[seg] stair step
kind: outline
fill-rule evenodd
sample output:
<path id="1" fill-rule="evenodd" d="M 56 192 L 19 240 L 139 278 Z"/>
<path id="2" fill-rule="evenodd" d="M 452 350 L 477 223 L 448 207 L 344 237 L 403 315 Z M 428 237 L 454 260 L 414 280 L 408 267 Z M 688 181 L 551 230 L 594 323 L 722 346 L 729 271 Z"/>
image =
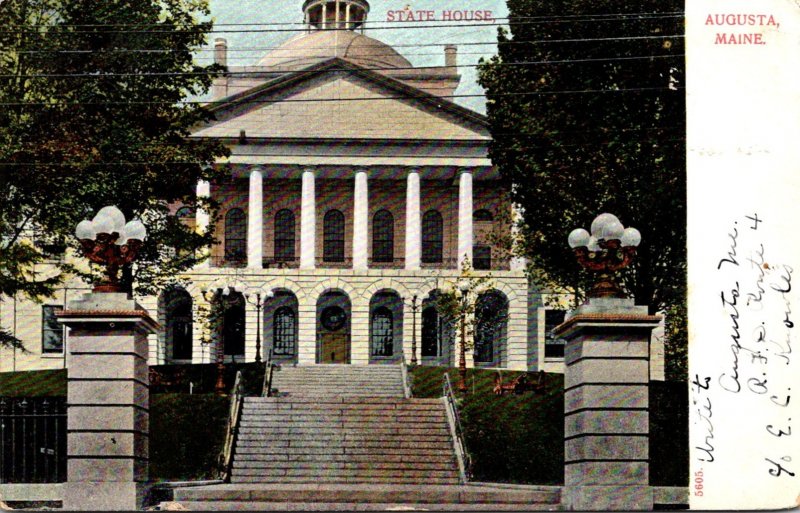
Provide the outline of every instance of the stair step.
<path id="1" fill-rule="evenodd" d="M 363 484 L 357 487 L 349 484 L 299 484 L 229 484 L 178 488 L 174 490 L 174 500 L 179 501 L 205 500 L 210 502 L 247 500 L 269 502 L 289 502 L 368 503 L 415 503 L 419 504 L 438 503 L 479 503 L 484 504 L 507 503 L 523 504 L 538 503 L 547 503 L 556 504 L 560 501 L 561 487 L 551 486 L 531 486 L 492 484 L 474 484 L 453 486 L 431 485 L 403 485 Z"/>
<path id="2" fill-rule="evenodd" d="M 439 398 L 401 398 L 403 397 L 389 398 L 383 397 L 373 398 L 362 396 L 341 396 L 317 398 L 300 397 L 296 398 L 290 397 L 270 397 L 248 396 L 243 398 L 246 404 L 279 404 L 300 405 L 304 403 L 324 405 L 327 404 L 337 404 L 354 405 L 358 404 L 367 405 L 441 405 L 443 401 Z"/>
<path id="3" fill-rule="evenodd" d="M 311 463 L 332 462 L 363 463 L 370 463 L 374 461 L 373 456 L 368 454 L 290 454 L 283 452 L 279 454 L 251 453 L 246 453 L 238 454 L 235 464 L 242 462 L 257 462 L 261 461 L 280 462 L 285 461 L 303 463 L 307 462 Z M 426 453 L 420 455 L 418 459 L 426 462 L 435 463 L 450 463 L 455 461 L 452 455 L 445 455 L 438 453 Z M 384 463 L 391 463 L 396 462 L 401 463 L 409 461 L 407 454 L 382 454 L 380 461 Z"/>
<path id="4" fill-rule="evenodd" d="M 332 484 L 388 484 L 392 485 L 403 484 L 425 484 L 454 485 L 459 483 L 458 478 L 439 477 L 423 475 L 419 477 L 365 475 L 361 476 L 327 476 L 323 474 L 316 474 L 312 476 L 276 476 L 272 477 L 258 476 L 243 476 L 231 475 L 231 483 L 250 483 L 311 484 L 323 483 Z"/>
<path id="5" fill-rule="evenodd" d="M 488 504 L 448 503 L 427 503 L 423 505 L 416 503 L 373 503 L 365 502 L 359 503 L 337 502 L 275 502 L 253 501 L 242 502 L 238 501 L 183 501 L 179 503 L 191 511 L 548 511 L 558 509 L 556 505 L 548 503 L 511 504 L 499 503 Z"/>
<path id="6" fill-rule="evenodd" d="M 430 470 L 451 472 L 454 468 L 454 462 L 407 461 L 381 462 L 322 461 L 318 460 L 312 461 L 279 461 L 269 460 L 267 461 L 239 461 L 234 464 L 234 470 L 253 469 L 308 469 L 317 471 L 338 470 L 367 470 L 414 471 L 423 471 Z"/>
<path id="7" fill-rule="evenodd" d="M 291 458 L 298 455 L 321 456 L 360 456 L 373 458 L 380 457 L 402 456 L 410 459 L 408 447 L 398 448 L 383 448 L 379 450 L 375 448 L 332 448 L 310 447 L 294 447 L 280 446 L 276 447 L 260 446 L 244 446 L 236 449 L 236 456 L 257 454 L 266 456 L 277 455 L 286 455 Z M 421 457 L 425 455 L 433 456 L 452 453 L 452 445 L 448 444 L 447 448 L 440 444 L 433 447 L 415 449 L 414 453 Z"/>

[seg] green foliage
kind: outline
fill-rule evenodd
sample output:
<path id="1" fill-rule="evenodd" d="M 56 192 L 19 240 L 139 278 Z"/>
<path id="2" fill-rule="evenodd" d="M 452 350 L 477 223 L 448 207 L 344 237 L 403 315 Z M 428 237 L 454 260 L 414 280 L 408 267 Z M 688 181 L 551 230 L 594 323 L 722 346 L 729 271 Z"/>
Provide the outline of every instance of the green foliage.
<path id="1" fill-rule="evenodd" d="M 193 52 L 205 44 L 212 23 L 200 20 L 209 14 L 206 0 L 165 0 L 117 1 L 7 0 L 0 7 L 0 106 L 0 295 L 24 294 L 34 299 L 48 294 L 63 277 L 58 274 L 43 276 L 34 274 L 33 265 L 46 259 L 42 246 L 28 242 L 33 235 L 46 246 L 78 248 L 72 232 L 79 221 L 92 216 L 104 205 L 117 205 L 128 218 L 141 217 L 149 232 L 137 266 L 123 269 L 124 284 L 140 293 L 153 293 L 181 271 L 191 267 L 213 239 L 211 233 L 197 234 L 173 217 L 168 205 L 178 203 L 194 208 L 200 206 L 193 190 L 199 179 L 214 181 L 224 172 L 210 166 L 229 151 L 218 141 L 189 138 L 191 128 L 212 117 L 203 106 L 181 102 L 191 96 L 205 93 L 222 67 L 195 65 Z M 214 205 L 204 201 L 203 206 L 214 213 Z M 62 263 L 61 272 L 76 271 Z"/>
<path id="2" fill-rule="evenodd" d="M 208 364 L 162 365 L 150 366 L 151 393 L 189 393 L 190 389 L 195 394 L 205 394 L 215 391 L 218 368 L 216 363 Z M 260 395 L 262 390 L 265 370 L 265 363 L 225 363 L 223 375 L 226 393 L 232 389 L 237 371 L 242 371 L 244 395 Z"/>
<path id="3" fill-rule="evenodd" d="M 654 312 L 685 301 L 686 257 L 686 221 L 684 52 L 682 2 L 645 0 L 627 4 L 608 0 L 556 0 L 551 2 L 508 0 L 511 33 L 499 30 L 499 54 L 481 65 L 479 82 L 487 91 L 487 109 L 492 137 L 489 156 L 499 169 L 513 200 L 523 208 L 522 245 L 536 281 L 545 288 L 555 286 L 574 291 L 588 290 L 588 275 L 580 269 L 565 240 L 571 229 L 588 228 L 595 216 L 604 211 L 616 214 L 624 225 L 639 228 L 643 238 L 634 267 L 624 275 L 624 283 L 639 304 L 646 304 Z M 531 21 L 539 17 L 554 18 L 553 22 Z"/>
<path id="4" fill-rule="evenodd" d="M 497 396 L 493 391 L 497 371 L 482 369 L 468 369 L 467 377 L 468 393 L 460 400 L 460 414 L 466 437 L 466 446 L 472 457 L 474 480 L 532 484 L 563 484 L 564 442 L 564 383 L 562 374 L 546 374 L 544 393 L 526 392 L 522 394 Z M 688 396 L 685 383 L 650 382 L 650 424 L 651 484 L 655 486 L 686 486 L 688 479 Z M 448 373 L 453 384 L 458 378 L 458 369 L 451 368 L 415 366 L 410 368 L 414 397 L 441 397 L 443 374 Z M 503 371 L 502 380 L 508 383 L 522 373 L 514 371 Z M 536 382 L 539 376 L 529 372 L 529 382 Z"/>
<path id="5" fill-rule="evenodd" d="M 222 449 L 228 416 L 229 398 L 210 394 L 195 395 L 181 394 L 152 394 L 151 398 L 150 413 L 150 478 L 156 481 L 213 479 L 218 477 L 217 459 Z"/>
<path id="6" fill-rule="evenodd" d="M 467 449 L 473 459 L 473 480 L 515 483 L 542 484 L 559 484 L 563 482 L 563 423 L 563 375 L 547 374 L 544 394 L 530 392 L 498 396 L 493 391 L 497 370 L 467 369 L 468 393 L 460 398 L 460 414 L 465 433 Z M 443 374 L 448 373 L 453 384 L 458 378 L 458 369 L 450 368 L 416 366 L 409 369 L 413 378 L 413 393 L 415 397 L 441 397 Z M 502 375 L 504 382 L 509 382 L 522 373 L 513 371 L 504 371 Z M 529 380 L 535 383 L 539 376 L 529 372 Z"/>
<path id="7" fill-rule="evenodd" d="M 469 260 L 465 259 L 462 264 L 460 274 L 457 279 L 443 278 L 441 284 L 432 299 L 437 311 L 442 318 L 456 320 L 456 330 L 464 329 L 465 333 L 465 350 L 471 350 L 474 345 L 473 337 L 478 317 L 479 295 L 492 288 L 492 275 L 478 276 L 474 271 Z M 500 315 L 500 310 L 491 311 L 481 311 L 483 321 L 489 321 L 491 315 Z"/>
<path id="8" fill-rule="evenodd" d="M 52 370 L 30 371 L 0 373 L 0 396 L 15 397 L 65 396 L 67 389 L 67 374 L 66 369 Z"/>

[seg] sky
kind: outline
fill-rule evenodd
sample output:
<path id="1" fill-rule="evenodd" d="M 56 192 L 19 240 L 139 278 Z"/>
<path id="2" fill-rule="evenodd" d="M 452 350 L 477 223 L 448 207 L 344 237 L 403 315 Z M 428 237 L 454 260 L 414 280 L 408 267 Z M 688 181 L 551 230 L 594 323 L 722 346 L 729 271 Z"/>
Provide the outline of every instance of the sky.
<path id="1" fill-rule="evenodd" d="M 365 34 L 392 46 L 399 45 L 395 49 L 415 66 L 444 66 L 444 46 L 415 46 L 421 44 L 454 44 L 458 46 L 458 63 L 462 79 L 456 95 L 480 95 L 484 92 L 477 82 L 477 71 L 475 67 L 481 57 L 489 58 L 496 53 L 497 23 L 505 23 L 508 10 L 504 0 L 368 0 L 371 7 Z M 209 36 L 210 43 L 214 38 L 223 37 L 228 41 L 228 66 L 255 65 L 269 50 L 290 38 L 295 32 L 287 31 L 301 26 L 273 24 L 299 23 L 303 21 L 302 0 L 210 0 L 211 17 L 215 24 L 214 33 Z M 438 22 L 398 23 L 386 22 L 389 10 L 403 10 L 407 5 L 413 10 L 434 10 Z M 494 18 L 504 18 L 491 23 L 473 22 L 440 21 L 445 10 L 456 11 L 492 11 Z M 456 103 L 485 114 L 485 99 L 477 97 L 453 99 Z M 459 46 L 460 43 L 488 43 L 483 45 Z M 273 32 L 253 32 L 260 30 L 272 30 Z M 462 26 L 467 23 L 477 26 Z M 229 24 L 249 24 L 233 26 Z M 432 25 L 436 27 L 421 28 Z"/>

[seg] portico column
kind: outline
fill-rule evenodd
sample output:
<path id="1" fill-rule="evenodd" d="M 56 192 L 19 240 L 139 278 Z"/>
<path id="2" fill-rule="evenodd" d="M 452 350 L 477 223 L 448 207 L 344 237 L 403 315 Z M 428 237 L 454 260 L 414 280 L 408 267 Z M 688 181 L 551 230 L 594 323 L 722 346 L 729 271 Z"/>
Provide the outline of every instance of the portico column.
<path id="1" fill-rule="evenodd" d="M 250 174 L 249 187 L 248 224 L 247 263 L 248 268 L 254 268 L 259 269 L 262 267 L 263 245 L 263 180 L 261 171 L 257 170 L 253 170 Z"/>
<path id="2" fill-rule="evenodd" d="M 350 28 L 350 9 L 351 5 L 349 3 L 346 5 L 345 12 L 345 20 L 346 18 L 345 28 L 349 30 Z"/>
<path id="3" fill-rule="evenodd" d="M 368 238 L 368 196 L 367 173 L 364 171 L 358 171 L 355 177 L 354 200 L 353 243 L 353 269 L 366 270 L 368 266 L 367 250 L 368 246 L 367 242 Z"/>
<path id="4" fill-rule="evenodd" d="M 196 211 L 196 224 L 195 229 L 197 233 L 204 234 L 208 229 L 210 222 L 209 213 L 203 209 L 198 207 Z M 199 180 L 196 189 L 196 194 L 198 198 L 203 199 L 210 197 L 210 185 L 208 181 L 203 180 Z M 197 267 L 204 268 L 208 268 L 210 264 L 210 259 L 206 259 L 199 263 Z"/>
<path id="5" fill-rule="evenodd" d="M 327 3 L 322 4 L 322 28 L 323 30 L 327 29 Z"/>
<path id="6" fill-rule="evenodd" d="M 313 171 L 307 170 L 303 172 L 302 179 L 301 216 L 300 239 L 300 269 L 314 269 L 315 265 L 315 222 L 316 218 L 315 207 L 315 177 Z"/>
<path id="7" fill-rule="evenodd" d="M 405 269 L 410 270 L 420 270 L 421 242 L 420 190 L 420 179 L 418 170 L 410 170 L 407 179 L 406 202 L 405 265 Z"/>
<path id="8" fill-rule="evenodd" d="M 459 181 L 459 209 L 458 232 L 458 263 L 460 268 L 466 258 L 472 263 L 473 237 L 473 198 L 472 175 L 469 171 L 465 171 L 461 173 Z"/>

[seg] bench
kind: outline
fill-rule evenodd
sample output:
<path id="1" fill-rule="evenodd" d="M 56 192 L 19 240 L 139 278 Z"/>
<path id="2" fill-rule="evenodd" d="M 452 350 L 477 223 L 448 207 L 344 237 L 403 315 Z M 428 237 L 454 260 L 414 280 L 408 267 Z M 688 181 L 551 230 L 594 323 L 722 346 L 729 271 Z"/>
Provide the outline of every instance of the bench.
<path id="1" fill-rule="evenodd" d="M 495 385 L 493 390 L 496 395 L 503 395 L 511 393 L 517 394 L 521 394 L 528 391 L 539 392 L 543 392 L 545 385 L 545 375 L 544 371 L 539 371 L 537 382 L 535 383 L 529 381 L 526 373 L 521 374 L 508 383 L 503 383 L 502 373 L 498 370 L 495 380 Z"/>

